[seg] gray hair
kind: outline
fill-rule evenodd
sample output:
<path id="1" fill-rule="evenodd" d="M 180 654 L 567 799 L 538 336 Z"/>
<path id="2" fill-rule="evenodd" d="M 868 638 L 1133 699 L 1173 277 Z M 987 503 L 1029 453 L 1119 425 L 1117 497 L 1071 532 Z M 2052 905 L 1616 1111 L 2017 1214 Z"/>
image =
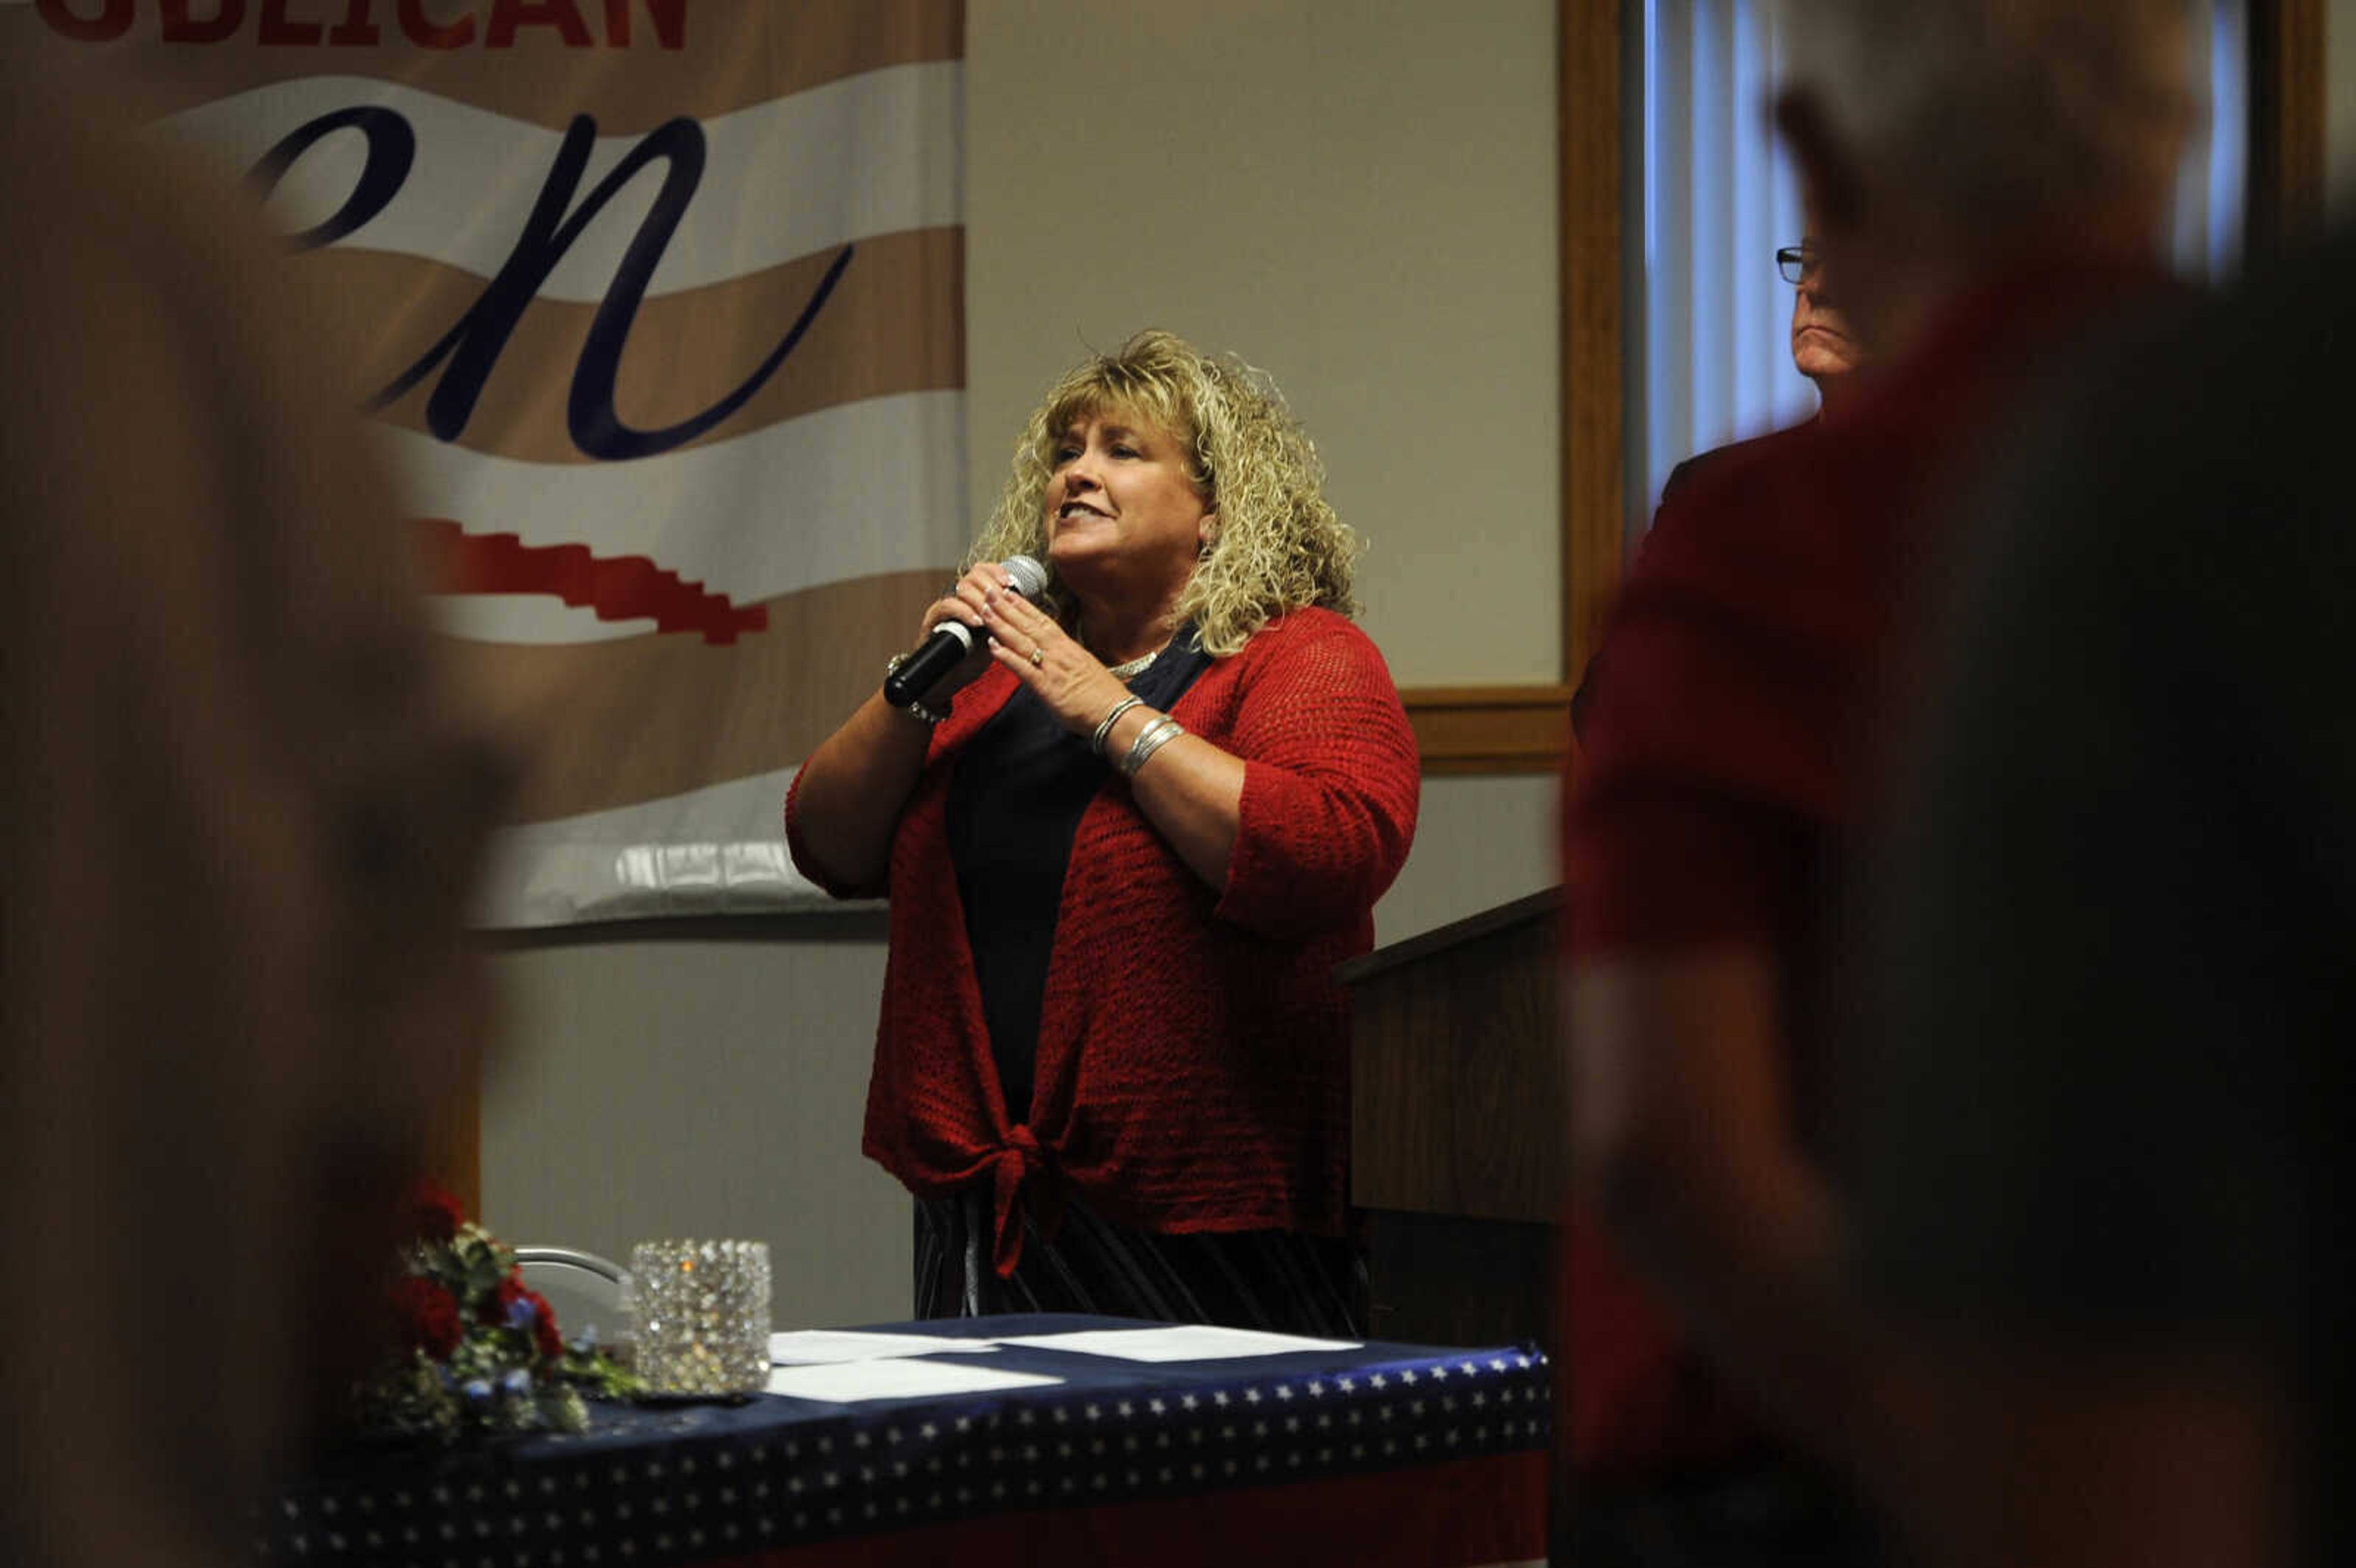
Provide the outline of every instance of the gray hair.
<path id="1" fill-rule="evenodd" d="M 2185 133 L 2197 123 L 2205 99 L 2190 69 L 2192 18 L 2189 0 L 1777 0 L 1775 18 L 1785 55 L 1784 86 L 1809 92 L 1876 181 L 1911 188 L 1957 220 L 2003 224 L 2126 193 L 2165 203 Z"/>

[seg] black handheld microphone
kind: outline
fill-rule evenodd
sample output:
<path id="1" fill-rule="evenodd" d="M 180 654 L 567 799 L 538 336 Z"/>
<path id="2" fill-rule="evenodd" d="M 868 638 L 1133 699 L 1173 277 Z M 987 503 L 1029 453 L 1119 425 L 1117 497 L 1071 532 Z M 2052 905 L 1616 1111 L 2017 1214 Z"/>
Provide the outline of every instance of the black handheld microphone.
<path id="1" fill-rule="evenodd" d="M 925 643 L 889 672 L 881 688 L 884 700 L 895 707 L 905 707 L 916 700 L 965 658 L 975 645 L 976 630 L 955 617 L 938 623 Z M 1012 591 L 1027 600 L 1036 595 L 1046 584 L 1047 573 L 1038 560 L 1026 555 L 1019 555 L 1000 563 L 1012 581 Z"/>

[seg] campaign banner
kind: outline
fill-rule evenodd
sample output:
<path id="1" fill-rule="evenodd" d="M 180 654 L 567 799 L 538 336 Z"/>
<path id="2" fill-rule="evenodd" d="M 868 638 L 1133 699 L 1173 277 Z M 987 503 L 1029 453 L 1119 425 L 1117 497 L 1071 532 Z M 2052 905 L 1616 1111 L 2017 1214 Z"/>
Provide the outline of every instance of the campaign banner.
<path id="1" fill-rule="evenodd" d="M 819 897 L 787 857 L 780 809 L 792 770 L 878 683 L 970 538 L 963 510 L 962 5 L 948 0 L 0 0 L 0 49 L 36 54 L 53 74 L 80 73 L 143 128 L 229 170 L 324 282 L 354 353 L 360 407 L 380 437 L 436 577 L 435 613 L 466 672 L 522 742 L 528 769 L 487 891 L 483 923 L 505 927 L 810 905 Z"/>

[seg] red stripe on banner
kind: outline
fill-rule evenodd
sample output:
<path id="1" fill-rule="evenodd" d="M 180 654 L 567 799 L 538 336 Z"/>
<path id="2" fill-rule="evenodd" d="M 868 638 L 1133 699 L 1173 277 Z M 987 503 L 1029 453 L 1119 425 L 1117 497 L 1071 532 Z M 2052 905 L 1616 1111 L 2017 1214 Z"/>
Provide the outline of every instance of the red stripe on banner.
<path id="1" fill-rule="evenodd" d="M 766 605 L 735 606 L 725 595 L 709 592 L 643 556 L 597 558 L 584 544 L 525 547 L 516 534 L 471 535 L 454 520 L 423 517 L 416 522 L 437 592 L 455 594 L 548 593 L 573 607 L 591 607 L 600 620 L 653 619 L 659 633 L 697 631 L 708 645 L 732 645 L 740 634 L 766 631 L 768 623 Z"/>
<path id="2" fill-rule="evenodd" d="M 716 1561 L 707 1568 L 971 1568 L 1053 1563 L 1061 1568 L 1262 1568 L 1327 1563 L 1360 1568 L 1471 1568 L 1542 1559 L 1546 1555 L 1547 1460 L 1543 1451 L 1528 1451 L 1347 1477 L 1098 1506 L 1005 1514 Z"/>

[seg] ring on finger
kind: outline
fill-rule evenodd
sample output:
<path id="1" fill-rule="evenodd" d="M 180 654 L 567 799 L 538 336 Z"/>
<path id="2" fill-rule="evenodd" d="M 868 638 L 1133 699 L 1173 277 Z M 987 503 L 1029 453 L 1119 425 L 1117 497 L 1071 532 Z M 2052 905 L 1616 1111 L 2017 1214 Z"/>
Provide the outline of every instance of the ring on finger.
<path id="1" fill-rule="evenodd" d="M 1041 667 L 1044 664 L 1044 649 L 1042 645 L 1034 645 L 1029 655 L 1030 661 L 1034 667 Z"/>

